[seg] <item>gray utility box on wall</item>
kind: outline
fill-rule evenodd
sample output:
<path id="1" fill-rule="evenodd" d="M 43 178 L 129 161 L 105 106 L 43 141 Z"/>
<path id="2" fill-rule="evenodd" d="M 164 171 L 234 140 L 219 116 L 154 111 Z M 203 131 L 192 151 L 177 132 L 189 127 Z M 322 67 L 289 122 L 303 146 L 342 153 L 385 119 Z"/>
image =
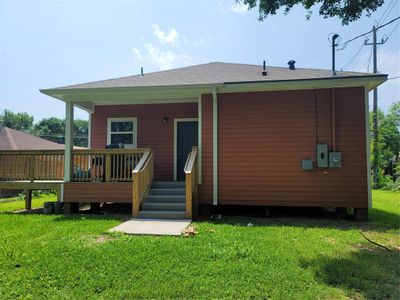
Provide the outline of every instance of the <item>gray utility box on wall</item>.
<path id="1" fill-rule="evenodd" d="M 318 168 L 327 168 L 328 166 L 328 145 L 326 144 L 317 144 L 317 164 Z"/>
<path id="2" fill-rule="evenodd" d="M 329 167 L 333 168 L 337 168 L 342 167 L 342 156 L 341 152 L 330 152 L 329 155 Z"/>

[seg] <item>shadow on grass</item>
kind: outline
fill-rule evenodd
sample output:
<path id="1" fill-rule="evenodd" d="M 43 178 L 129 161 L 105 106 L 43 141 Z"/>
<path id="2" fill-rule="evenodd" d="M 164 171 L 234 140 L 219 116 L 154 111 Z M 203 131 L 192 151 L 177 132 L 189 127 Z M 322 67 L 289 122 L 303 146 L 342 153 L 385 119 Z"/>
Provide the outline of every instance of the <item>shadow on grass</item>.
<path id="1" fill-rule="evenodd" d="M 200 223 L 205 222 L 216 224 L 223 224 L 237 226 L 246 226 L 250 223 L 256 226 L 286 226 L 301 227 L 305 229 L 312 228 L 331 228 L 341 230 L 352 230 L 356 229 L 383 232 L 394 229 L 399 229 L 399 225 L 395 222 L 383 222 L 379 219 L 366 222 L 358 222 L 345 217 L 344 215 L 340 215 L 318 208 L 277 208 L 271 212 L 270 217 L 259 213 L 247 213 L 244 211 L 237 213 L 232 211 L 223 213 L 220 219 L 214 219 L 207 217 L 200 217 L 195 221 Z M 399 218 L 396 214 L 380 211 L 382 218 L 388 219 Z"/>
<path id="2" fill-rule="evenodd" d="M 350 298 L 360 298 L 359 294 L 368 299 L 399 299 L 400 295 L 399 288 L 400 264 L 400 252 L 396 250 L 391 252 L 385 250 L 365 248 L 355 251 L 344 257 L 323 257 L 309 261 L 305 260 L 301 262 L 301 267 L 313 271 L 317 280 L 325 284 L 344 290 Z"/>
<path id="3" fill-rule="evenodd" d="M 400 215 L 381 210 L 374 208 L 372 208 L 369 212 L 369 217 L 372 222 L 381 223 L 379 224 L 384 224 L 384 225 L 396 228 L 400 228 Z"/>

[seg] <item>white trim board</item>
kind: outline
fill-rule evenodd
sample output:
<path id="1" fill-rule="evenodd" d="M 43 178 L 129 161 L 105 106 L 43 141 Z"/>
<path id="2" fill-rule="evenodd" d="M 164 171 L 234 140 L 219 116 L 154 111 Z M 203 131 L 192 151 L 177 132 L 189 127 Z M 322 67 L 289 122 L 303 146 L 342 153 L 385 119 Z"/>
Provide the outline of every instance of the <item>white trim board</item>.
<path id="1" fill-rule="evenodd" d="M 177 123 L 180 122 L 191 122 L 195 121 L 198 122 L 198 118 L 175 118 L 174 121 L 174 136 L 173 163 L 173 180 L 176 181 L 177 179 Z M 198 125 L 199 127 L 199 122 Z"/>
<path id="2" fill-rule="evenodd" d="M 111 122 L 133 122 L 133 127 L 134 125 L 133 132 L 133 144 L 128 146 L 127 148 L 132 148 L 130 147 L 136 148 L 137 146 L 137 139 L 138 131 L 137 118 L 135 117 L 114 117 L 112 118 L 107 118 L 107 144 L 108 146 L 111 142 Z"/>
<path id="3" fill-rule="evenodd" d="M 212 94 L 212 100 L 213 100 L 212 104 L 213 128 L 213 132 L 212 136 L 213 142 L 213 205 L 218 205 L 218 102 L 217 89 L 213 87 Z"/>
<path id="4" fill-rule="evenodd" d="M 365 119 L 366 149 L 366 158 L 367 172 L 366 176 L 367 178 L 368 198 L 368 208 L 371 209 L 372 207 L 372 201 L 371 180 L 371 172 L 370 151 L 370 145 L 369 124 L 369 93 L 366 87 L 365 89 Z"/>

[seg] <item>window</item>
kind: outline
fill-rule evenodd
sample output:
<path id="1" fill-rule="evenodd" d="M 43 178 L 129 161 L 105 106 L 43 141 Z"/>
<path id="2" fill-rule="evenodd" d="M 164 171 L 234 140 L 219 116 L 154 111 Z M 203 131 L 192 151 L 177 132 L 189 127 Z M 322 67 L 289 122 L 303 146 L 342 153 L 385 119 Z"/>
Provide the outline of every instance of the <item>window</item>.
<path id="1" fill-rule="evenodd" d="M 137 118 L 108 118 L 107 135 L 107 144 L 114 144 L 123 143 L 126 148 L 133 148 L 137 146 L 137 141 L 136 143 L 137 135 Z"/>

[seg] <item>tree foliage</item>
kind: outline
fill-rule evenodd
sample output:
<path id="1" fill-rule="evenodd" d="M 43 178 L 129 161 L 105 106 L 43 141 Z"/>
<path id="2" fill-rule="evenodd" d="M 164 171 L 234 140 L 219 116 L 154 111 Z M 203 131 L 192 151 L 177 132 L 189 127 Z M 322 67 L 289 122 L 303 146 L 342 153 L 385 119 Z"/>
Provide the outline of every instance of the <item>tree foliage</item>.
<path id="1" fill-rule="evenodd" d="M 315 6 L 319 6 L 318 14 L 324 18 L 335 17 L 335 16 L 341 19 L 343 26 L 358 19 L 365 13 L 369 15 L 383 4 L 385 0 L 278 0 L 274 1 L 270 0 L 236 0 L 237 3 L 242 3 L 248 5 L 249 9 L 252 9 L 258 6 L 259 14 L 259 20 L 262 21 L 270 15 L 275 15 L 279 9 L 283 8 L 285 14 L 289 13 L 292 8 L 296 5 L 302 5 L 307 11 L 307 18 L 311 17 L 312 10 Z"/>
<path id="2" fill-rule="evenodd" d="M 8 110 L 4 110 L 4 112 L 0 117 L 0 121 L 4 127 L 7 127 L 23 131 L 29 131 L 32 127 L 34 119 L 33 117 L 26 113 L 14 113 Z"/>
<path id="3" fill-rule="evenodd" d="M 382 187 L 385 181 L 384 173 L 388 173 L 388 170 L 394 157 L 398 156 L 400 152 L 400 102 L 395 102 L 390 108 L 386 115 L 380 110 L 378 110 L 378 123 L 379 129 L 378 144 L 379 150 L 378 148 L 379 156 L 377 159 L 378 165 L 380 169 L 377 188 Z M 371 158 L 371 162 L 375 160 L 373 153 L 374 141 L 372 132 L 373 132 L 372 122 L 371 122 L 373 115 L 371 111 L 370 116 L 370 138 Z"/>
<path id="4" fill-rule="evenodd" d="M 4 110 L 3 114 L 0 115 L 0 121 L 3 126 L 26 132 L 47 140 L 62 144 L 65 144 L 65 120 L 53 117 L 49 118 L 45 118 L 34 124 L 34 118 L 27 113 L 14 113 L 8 110 Z M 74 121 L 74 133 L 73 137 L 75 146 L 88 147 L 88 121 L 78 119 Z"/>

